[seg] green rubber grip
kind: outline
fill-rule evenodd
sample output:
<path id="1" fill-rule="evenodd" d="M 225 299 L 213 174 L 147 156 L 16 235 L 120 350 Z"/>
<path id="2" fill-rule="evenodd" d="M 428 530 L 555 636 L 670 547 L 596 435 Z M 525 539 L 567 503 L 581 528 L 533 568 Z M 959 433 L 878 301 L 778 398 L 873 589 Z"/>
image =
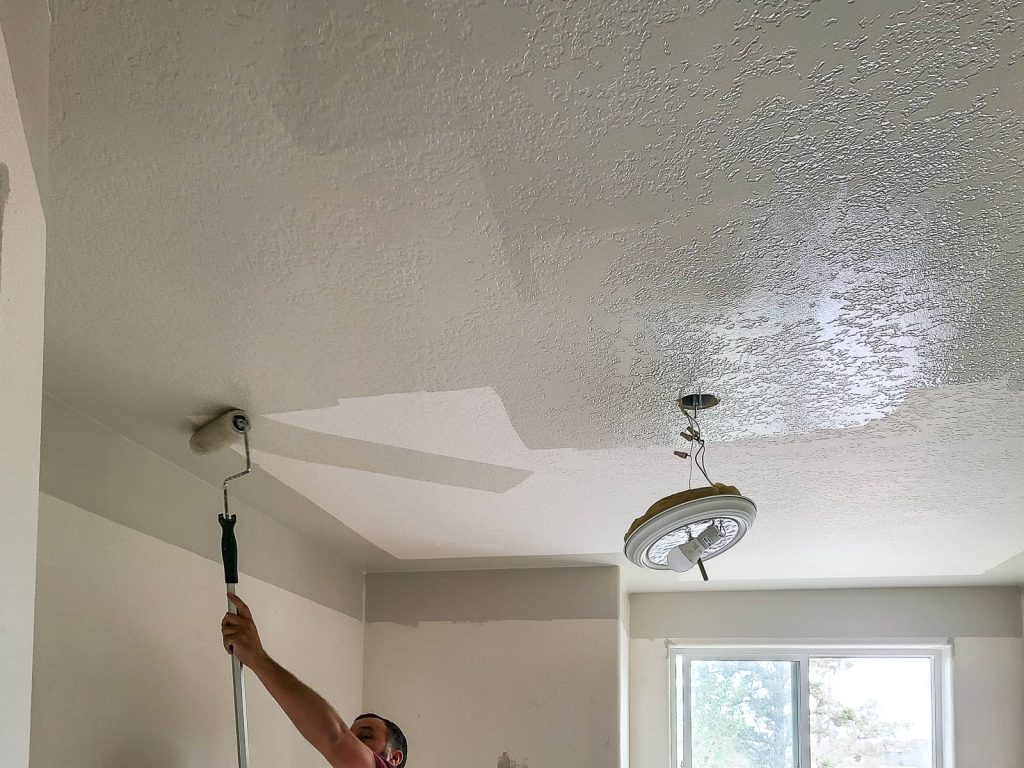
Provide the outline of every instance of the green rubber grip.
<path id="1" fill-rule="evenodd" d="M 234 527 L 237 519 L 233 516 L 229 518 L 220 513 L 218 520 L 222 529 L 221 548 L 226 584 L 238 584 L 238 562 L 237 543 L 235 538 Z"/>

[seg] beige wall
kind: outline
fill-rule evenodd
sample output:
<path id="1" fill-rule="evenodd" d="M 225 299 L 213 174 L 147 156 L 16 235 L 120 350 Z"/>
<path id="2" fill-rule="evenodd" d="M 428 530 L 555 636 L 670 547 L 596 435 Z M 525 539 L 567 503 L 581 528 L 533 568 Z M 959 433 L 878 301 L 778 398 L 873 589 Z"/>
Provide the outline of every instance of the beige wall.
<path id="1" fill-rule="evenodd" d="M 38 578 L 31 766 L 41 768 L 71 764 L 79 768 L 201 768 L 234 765 L 234 744 L 230 664 L 219 642 L 219 619 L 224 610 L 223 573 L 217 563 L 43 494 L 40 503 Z M 363 626 L 360 621 L 242 573 L 240 591 L 253 607 L 268 651 L 347 714 L 357 713 L 361 706 Z M 321 758 L 307 746 L 256 680 L 248 680 L 252 762 L 254 766 L 323 766 Z"/>
<path id="2" fill-rule="evenodd" d="M 953 682 L 955 725 L 955 751 L 958 766 L 984 765 L 988 768 L 1019 768 L 1024 765 L 1024 643 L 1018 638 L 959 637 L 954 639 Z"/>
<path id="3" fill-rule="evenodd" d="M 1020 589 L 1013 588 L 882 589 L 773 592 L 640 594 L 631 597 L 630 704 L 631 760 L 634 765 L 669 765 L 669 706 L 670 684 L 666 641 L 768 641 L 861 642 L 869 640 L 952 639 L 954 650 L 952 681 L 956 761 L 959 766 L 994 768 L 1020 768 L 1024 763 L 1024 656 Z"/>
<path id="4" fill-rule="evenodd" d="M 28 763 L 37 513 L 45 251 L 45 224 L 4 39 L 16 33 L 5 17 L 0 42 L 0 227 L 0 437 L 0 692 L 0 753 L 5 767 L 24 768 Z"/>
<path id="5" fill-rule="evenodd" d="M 619 667 L 620 637 L 618 574 L 615 568 L 573 568 L 503 571 L 368 575 L 364 700 L 368 708 L 397 720 L 410 738 L 411 765 L 421 768 L 510 765 L 499 761 L 506 752 L 510 761 L 539 768 L 556 765 L 566 768 L 611 768 L 619 763 Z"/>

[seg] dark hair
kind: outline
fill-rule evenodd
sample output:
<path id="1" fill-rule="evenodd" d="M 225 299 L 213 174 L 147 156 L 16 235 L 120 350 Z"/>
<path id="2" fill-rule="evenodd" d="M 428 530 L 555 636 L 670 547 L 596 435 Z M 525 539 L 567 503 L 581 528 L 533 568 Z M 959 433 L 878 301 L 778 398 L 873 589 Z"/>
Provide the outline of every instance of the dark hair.
<path id="1" fill-rule="evenodd" d="M 355 718 L 353 723 L 359 720 L 370 718 L 374 718 L 383 721 L 386 727 L 387 737 L 386 743 L 388 747 L 402 751 L 403 757 L 397 768 L 404 768 L 408 758 L 408 744 L 406 736 L 397 724 L 375 713 L 364 713 Z"/>

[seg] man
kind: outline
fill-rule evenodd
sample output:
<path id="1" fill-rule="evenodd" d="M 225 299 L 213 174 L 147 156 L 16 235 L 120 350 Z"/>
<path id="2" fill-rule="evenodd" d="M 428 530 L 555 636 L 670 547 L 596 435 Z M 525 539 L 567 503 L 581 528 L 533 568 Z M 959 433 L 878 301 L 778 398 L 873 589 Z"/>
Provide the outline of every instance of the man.
<path id="1" fill-rule="evenodd" d="M 272 659 L 263 648 L 249 607 L 235 594 L 227 596 L 237 608 L 238 614 L 227 613 L 221 623 L 224 647 L 254 673 L 290 719 L 302 736 L 324 756 L 332 768 L 404 768 L 409 748 L 405 736 L 395 723 L 371 713 L 360 715 L 349 727 L 329 703 Z"/>

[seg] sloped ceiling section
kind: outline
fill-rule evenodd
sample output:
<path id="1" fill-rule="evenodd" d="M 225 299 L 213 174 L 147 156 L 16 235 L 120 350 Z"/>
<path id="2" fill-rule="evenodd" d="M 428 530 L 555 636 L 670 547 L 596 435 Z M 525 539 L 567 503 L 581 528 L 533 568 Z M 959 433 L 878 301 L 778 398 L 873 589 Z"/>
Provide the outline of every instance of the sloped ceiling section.
<path id="1" fill-rule="evenodd" d="M 739 578 L 983 573 L 1024 547 L 1024 484 L 1011 469 L 1022 445 L 1024 222 L 1024 4 L 1013 2 L 460 2 L 231 2 L 209 4 L 56 3 L 51 64 L 51 197 L 46 386 L 52 394 L 174 460 L 192 418 L 232 403 L 268 418 L 260 466 L 397 559 L 613 553 L 629 520 L 683 479 L 670 447 L 680 420 L 671 400 L 680 387 L 714 389 L 726 403 L 708 416 L 709 466 L 757 498 L 763 512 L 751 539 L 721 564 Z M 882 541 L 864 563 L 865 538 Z"/>

